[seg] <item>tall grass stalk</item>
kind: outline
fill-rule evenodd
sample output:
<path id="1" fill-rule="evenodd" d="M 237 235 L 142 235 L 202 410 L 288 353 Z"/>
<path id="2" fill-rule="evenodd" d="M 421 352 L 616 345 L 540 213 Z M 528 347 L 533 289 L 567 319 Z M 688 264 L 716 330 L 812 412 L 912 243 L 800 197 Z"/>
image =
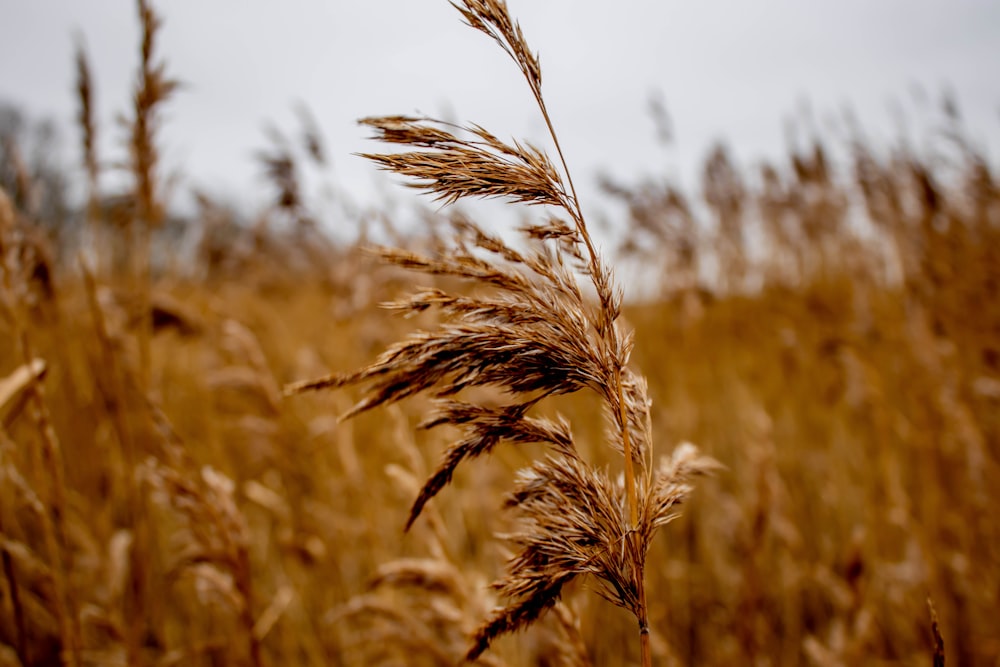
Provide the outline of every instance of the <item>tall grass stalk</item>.
<path id="1" fill-rule="evenodd" d="M 416 334 L 392 347 L 365 370 L 289 387 L 291 392 L 361 383 L 368 385 L 367 395 L 345 417 L 425 391 L 434 392 L 440 408 L 422 425 L 426 428 L 450 423 L 466 435 L 452 446 L 414 501 L 406 527 L 411 526 L 428 502 L 449 483 L 459 463 L 486 453 L 502 442 L 547 444 L 551 453 L 522 474 L 505 505 L 517 511 L 523 528 L 510 539 L 521 551 L 509 562 L 505 578 L 493 585 L 508 602 L 492 614 L 476 632 L 466 658 L 476 660 L 497 637 L 531 624 L 559 600 L 564 586 L 579 575 L 590 574 L 600 580 L 602 596 L 633 613 L 638 621 L 641 662 L 646 667 L 652 664 L 644 574 L 645 557 L 655 530 L 676 516 L 675 507 L 690 491 L 688 479 L 711 469 L 713 462 L 684 447 L 654 469 L 646 382 L 627 367 L 633 340 L 618 322 L 623 298 L 591 237 L 542 92 L 540 63 L 502 0 L 467 0 L 453 4 L 469 26 L 491 37 L 518 66 L 545 121 L 562 167 L 561 173 L 542 150 L 526 142 L 506 143 L 479 125 L 460 127 L 436 119 L 395 116 L 366 118 L 360 122 L 374 130 L 376 139 L 408 149 L 402 152 L 364 155 L 382 168 L 413 179 L 413 185 L 448 203 L 464 198 L 496 198 L 546 208 L 545 222 L 522 227 L 524 251 L 462 218 L 454 220 L 453 247 L 430 257 L 386 248 L 379 250 L 384 259 L 407 269 L 457 277 L 493 291 L 490 297 L 456 296 L 431 288 L 389 306 L 410 313 L 438 307 L 448 320 L 437 332 Z M 620 485 L 578 455 L 567 423 L 529 416 L 536 403 L 549 396 L 571 393 L 587 387 L 600 396 L 610 422 L 609 443 L 624 456 L 624 481 Z M 453 400 L 466 388 L 500 386 L 517 401 L 498 406 Z M 597 299 L 596 306 L 581 292 L 574 273 L 588 277 Z"/>
<path id="2" fill-rule="evenodd" d="M 136 292 L 140 305 L 140 325 L 138 331 L 140 358 L 140 377 L 143 389 L 148 390 L 150 382 L 150 343 L 152 322 L 150 311 L 150 287 L 151 233 L 162 224 L 163 208 L 158 188 L 157 171 L 159 156 L 155 136 L 158 125 L 159 108 L 177 88 L 178 83 L 167 77 L 164 63 L 154 61 L 156 41 L 162 20 L 147 0 L 137 0 L 142 33 L 140 69 L 133 98 L 133 115 L 131 121 L 129 145 L 134 186 L 135 219 L 131 246 Z"/>

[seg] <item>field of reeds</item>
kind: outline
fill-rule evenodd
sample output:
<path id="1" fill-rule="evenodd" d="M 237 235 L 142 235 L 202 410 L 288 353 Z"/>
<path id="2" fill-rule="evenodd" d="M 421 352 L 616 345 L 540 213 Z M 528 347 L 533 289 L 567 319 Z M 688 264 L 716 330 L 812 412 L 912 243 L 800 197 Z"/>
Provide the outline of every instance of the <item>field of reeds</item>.
<path id="1" fill-rule="evenodd" d="M 663 179 L 600 183 L 617 212 L 594 243 L 555 139 L 548 151 L 498 139 L 504 132 L 397 116 L 364 120 L 388 150 L 367 157 L 447 202 L 486 196 L 528 205 L 520 229 L 499 230 L 456 207 L 415 214 L 426 224 L 402 227 L 380 210 L 349 220 L 318 220 L 298 182 L 306 161 L 324 159 L 321 138 L 312 133 L 300 152 L 281 144 L 259 155 L 276 196 L 252 225 L 205 194 L 195 217 L 171 216 L 158 166 L 159 113 L 174 91 L 173 74 L 156 49 L 158 14 L 140 0 L 143 37 L 126 151 L 130 188 L 112 195 L 96 187 L 107 156 L 96 156 L 91 75 L 82 50 L 76 65 L 86 202 L 55 222 L 45 183 L 8 136 L 0 158 L 0 665 L 104 665 L 493 665 L 999 665 L 1000 642 L 1000 185 L 995 168 L 965 136 L 953 105 L 942 111 L 937 152 L 873 148 L 858 126 L 840 141 L 818 136 L 777 163 L 742 171 L 721 147 L 709 153 L 698 192 L 684 192 Z M 464 0 L 456 17 L 496 41 L 521 71 L 546 123 L 539 63 L 501 1 Z M 357 227 L 358 243 L 334 242 L 325 227 Z M 645 289 L 618 289 L 639 274 Z"/>

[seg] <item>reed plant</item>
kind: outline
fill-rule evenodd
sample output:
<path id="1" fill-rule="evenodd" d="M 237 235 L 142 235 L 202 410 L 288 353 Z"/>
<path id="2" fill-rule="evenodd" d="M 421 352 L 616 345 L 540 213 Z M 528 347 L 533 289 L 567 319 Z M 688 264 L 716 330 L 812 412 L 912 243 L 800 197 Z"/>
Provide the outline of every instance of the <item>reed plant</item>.
<path id="1" fill-rule="evenodd" d="M 540 221 L 520 227 L 522 244 L 513 244 L 462 217 L 454 218 L 451 241 L 432 256 L 387 247 L 376 250 L 384 261 L 412 271 L 456 278 L 483 290 L 467 296 L 429 287 L 387 306 L 411 314 L 437 308 L 444 320 L 435 331 L 415 333 L 392 346 L 365 369 L 289 386 L 289 393 L 361 384 L 366 394 L 342 419 L 425 392 L 433 393 L 437 407 L 420 426 L 427 429 L 448 424 L 462 432 L 417 494 L 405 526 L 409 530 L 429 502 L 447 486 L 461 463 L 487 454 L 500 444 L 544 444 L 548 453 L 520 474 L 503 505 L 517 513 L 520 528 L 508 538 L 517 551 L 495 588 L 504 601 L 475 632 L 466 659 L 475 661 L 497 637 L 530 625 L 558 602 L 565 586 L 585 574 L 598 580 L 598 593 L 637 617 L 641 664 L 652 664 L 644 569 L 647 553 L 657 530 L 675 518 L 693 477 L 711 470 L 714 463 L 688 444 L 659 461 L 654 457 L 646 380 L 628 367 L 632 335 L 620 322 L 622 294 L 593 240 L 544 98 L 540 62 L 502 0 L 466 0 L 453 4 L 468 25 L 490 37 L 517 65 L 541 114 L 558 157 L 558 167 L 545 151 L 525 141 L 506 142 L 479 125 L 461 126 L 427 117 L 391 116 L 365 118 L 360 122 L 374 131 L 375 139 L 402 148 L 397 152 L 364 155 L 382 168 L 411 179 L 411 184 L 448 204 L 467 198 L 494 198 L 546 209 Z M 599 396 L 608 421 L 607 444 L 621 454 L 623 475 L 620 480 L 580 456 L 567 421 L 536 416 L 531 412 L 542 399 L 586 389 Z M 495 402 L 462 400 L 463 392 L 498 387 L 506 399 Z M 580 275 L 589 283 L 594 299 L 580 286 Z"/>
<path id="2" fill-rule="evenodd" d="M 127 100 L 129 158 L 97 155 L 96 78 L 80 55 L 76 68 L 82 162 L 91 219 L 56 217 L 32 141 L 0 140 L 0 665 L 454 665 L 471 652 L 480 665 L 620 665 L 640 662 L 633 617 L 644 584 L 649 651 L 657 664 L 856 665 L 994 665 L 1000 657 L 1000 631 L 994 621 L 1000 578 L 1000 299 L 1000 187 L 995 166 L 967 135 L 952 108 L 927 140 L 882 150 L 855 127 L 844 140 L 821 134 L 755 173 L 721 146 L 709 152 L 697 196 L 664 177 L 605 178 L 605 187 L 625 206 L 612 231 L 623 247 L 612 258 L 620 276 L 641 266 L 644 289 L 623 299 L 593 237 L 594 208 L 585 221 L 554 137 L 549 153 L 482 128 L 399 116 L 366 119 L 365 126 L 390 144 L 370 157 L 445 203 L 479 197 L 507 198 L 529 214 L 518 231 L 487 229 L 453 208 L 416 210 L 420 228 L 408 228 L 400 205 L 318 214 L 299 178 L 324 155 L 307 118 L 304 146 L 270 144 L 262 161 L 277 198 L 252 221 L 207 195 L 179 238 L 163 185 L 156 129 L 163 95 Z M 456 3 L 466 21 L 498 42 L 541 99 L 538 61 L 502 4 Z M 728 468 L 699 492 L 647 553 L 643 551 L 705 463 L 689 445 L 655 461 L 652 432 L 658 442 L 696 442 Z M 326 225 L 367 227 L 366 236 L 406 250 L 378 248 L 387 265 L 373 265 L 353 243 L 314 242 Z M 139 58 L 153 92 L 163 59 L 155 56 L 151 2 L 141 2 Z M 282 398 L 282 385 L 332 369 L 362 369 L 316 382 L 345 390 Z M 137 272 L 132 260 L 143 251 L 146 226 L 152 257 L 188 257 Z M 128 163 L 130 177 L 114 197 L 101 169 Z M 95 224 L 108 247 L 92 253 L 75 225 Z M 137 131 L 146 136 L 146 158 L 131 155 Z M 389 317 L 372 307 L 381 300 L 406 318 Z M 612 600 L 579 593 L 580 580 Z M 427 285 L 408 296 L 415 270 Z M 139 206 L 143 179 L 153 195 Z"/>

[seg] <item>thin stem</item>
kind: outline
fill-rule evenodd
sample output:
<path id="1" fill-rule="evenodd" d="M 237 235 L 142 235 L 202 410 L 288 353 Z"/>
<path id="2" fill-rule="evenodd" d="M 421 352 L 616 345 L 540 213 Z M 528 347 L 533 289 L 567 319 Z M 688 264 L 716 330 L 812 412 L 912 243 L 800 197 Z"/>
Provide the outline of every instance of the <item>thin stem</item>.
<path id="1" fill-rule="evenodd" d="M 629 511 L 630 528 L 635 529 L 638 523 L 638 513 L 635 480 L 634 466 L 632 458 L 630 436 L 627 426 L 627 415 L 620 369 L 616 368 L 616 388 L 619 404 L 619 419 L 621 426 L 623 440 L 625 481 L 626 493 Z"/>
<path id="2" fill-rule="evenodd" d="M 644 581 L 644 573 L 641 569 L 637 578 L 638 600 L 639 612 L 638 616 L 640 639 L 641 663 L 642 667 L 652 667 L 652 662 L 650 636 L 650 632 L 648 624 L 648 614 Z"/>
<path id="3" fill-rule="evenodd" d="M 585 221 L 568 166 L 539 88 L 529 78 L 529 84 L 549 131 L 564 171 L 570 190 L 575 210 L 571 212 L 590 255 L 592 277 L 596 277 L 601 268 L 598 255 L 586 227 Z M 634 529 L 637 524 L 637 503 L 633 462 L 623 386 L 620 367 L 615 363 L 614 373 L 619 410 L 618 418 L 623 440 L 626 497 L 629 509 L 630 527 Z M 609 306 L 602 293 L 601 298 L 603 308 L 602 317 L 609 328 L 613 320 Z"/>
<path id="4" fill-rule="evenodd" d="M 596 276 L 600 266 L 599 258 L 588 231 L 570 171 L 540 91 L 529 79 L 529 84 L 552 139 L 564 171 L 570 189 L 574 210 L 570 212 L 583 239 L 589 253 L 592 275 Z"/>
<path id="5" fill-rule="evenodd" d="M 620 369 L 616 368 L 616 381 L 619 404 L 619 419 L 622 425 L 623 446 L 625 459 L 624 466 L 626 495 L 629 509 L 632 545 L 636 565 L 636 582 L 638 602 L 637 614 L 640 634 L 641 667 L 651 667 L 652 663 L 648 623 L 648 614 L 644 578 L 644 561 L 639 534 L 635 529 L 638 525 L 636 489 L 629 432 L 627 426 L 627 415 Z"/>
<path id="6" fill-rule="evenodd" d="M 638 524 L 637 490 L 621 367 L 618 354 L 612 354 L 615 389 L 618 405 L 618 417 L 623 441 L 625 488 L 629 514 L 629 524 L 637 565 L 636 582 L 638 601 L 637 617 L 639 622 L 641 662 L 642 667 L 652 667 L 652 660 L 648 621 L 648 613 L 645 589 L 643 561 L 639 534 L 635 529 Z M 587 229 L 582 210 L 568 165 L 538 86 L 531 78 L 527 77 L 532 91 L 553 141 L 570 189 L 574 210 L 570 212 L 585 243 L 590 257 L 591 276 L 595 283 L 602 306 L 600 331 L 609 344 L 613 341 L 612 325 L 614 318 L 610 304 L 610 297 L 597 281 L 602 269 L 598 255 Z"/>

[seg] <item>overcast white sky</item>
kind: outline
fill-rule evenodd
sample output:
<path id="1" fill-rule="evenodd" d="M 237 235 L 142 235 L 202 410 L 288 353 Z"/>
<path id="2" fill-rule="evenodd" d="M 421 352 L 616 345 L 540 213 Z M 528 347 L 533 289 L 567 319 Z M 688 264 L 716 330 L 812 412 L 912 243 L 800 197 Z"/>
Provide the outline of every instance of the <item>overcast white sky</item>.
<path id="1" fill-rule="evenodd" d="M 946 87 L 955 92 L 967 127 L 995 161 L 1000 147 L 1000 2 L 978 0 L 508 0 L 532 47 L 541 54 L 548 104 L 577 181 L 587 181 L 601 168 L 626 180 L 640 173 L 672 173 L 694 186 L 693 173 L 712 139 L 725 137 L 744 166 L 765 155 L 779 156 L 785 145 L 784 121 L 807 101 L 820 120 L 851 105 L 873 137 L 886 141 L 897 132 L 889 107 L 896 101 L 917 125 L 923 111 L 910 91 L 919 86 L 935 101 Z M 486 37 L 466 27 L 446 0 L 153 0 L 165 20 L 159 52 L 185 87 L 166 107 L 162 137 L 167 168 L 182 175 L 184 185 L 197 184 L 250 208 L 268 196 L 251 154 L 266 145 L 262 128 L 269 121 L 292 133 L 298 129 L 293 107 L 300 100 L 316 115 L 334 161 L 332 178 L 362 201 L 376 198 L 374 168 L 350 153 L 372 149 L 354 120 L 367 115 L 417 112 L 478 122 L 500 136 L 544 140 L 543 128 L 517 70 Z M 86 43 L 96 80 L 104 159 L 120 159 L 122 133 L 112 119 L 126 108 L 136 68 L 138 32 L 135 3 L 128 0 L 0 0 L 0 98 L 18 103 L 32 114 L 53 116 L 65 125 L 67 143 L 75 152 L 72 39 L 78 32 Z M 660 93 L 673 121 L 676 142 L 666 150 L 656 142 L 647 100 Z"/>

